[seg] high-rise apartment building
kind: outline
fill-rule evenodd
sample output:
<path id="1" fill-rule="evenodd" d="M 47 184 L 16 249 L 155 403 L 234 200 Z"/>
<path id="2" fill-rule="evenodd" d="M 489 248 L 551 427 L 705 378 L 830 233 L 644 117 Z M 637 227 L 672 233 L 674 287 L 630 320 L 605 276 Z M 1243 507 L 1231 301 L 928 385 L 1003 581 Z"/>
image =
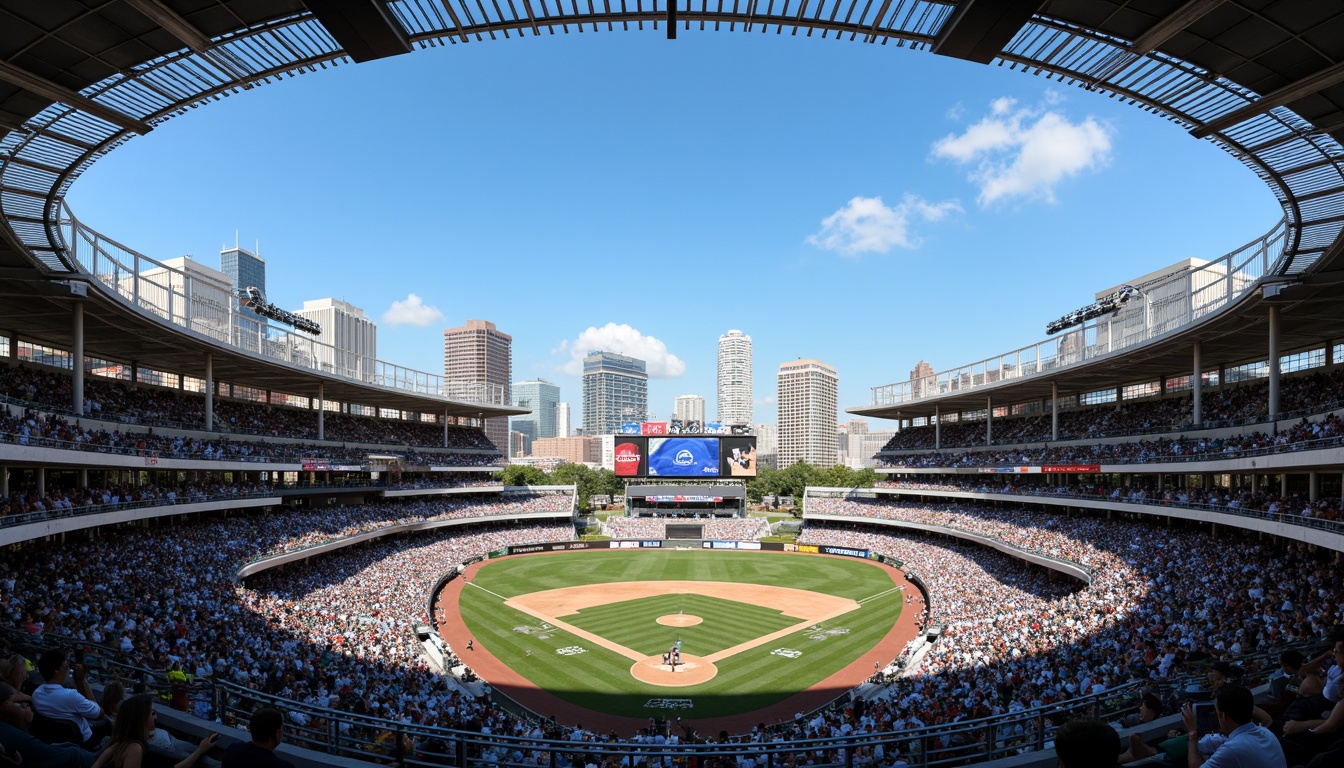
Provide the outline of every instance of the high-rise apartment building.
<path id="1" fill-rule="evenodd" d="M 777 376 L 778 440 L 778 466 L 782 469 L 801 461 L 828 468 L 836 464 L 838 458 L 837 447 L 838 374 L 833 367 L 815 360 L 799 360 L 781 364 Z"/>
<path id="2" fill-rule="evenodd" d="M 444 330 L 444 371 L 446 395 L 453 398 L 488 402 L 492 390 L 502 390 L 502 403 L 511 403 L 510 389 L 511 377 L 511 336 L 499 331 L 493 322 L 481 320 L 468 320 L 465 326 Z M 506 416 L 485 420 L 485 434 L 502 453 L 509 449 L 509 420 Z"/>
<path id="3" fill-rule="evenodd" d="M 515 416 L 510 419 L 511 428 L 527 436 L 528 444 L 538 439 L 567 436 L 558 433 L 556 419 L 559 402 L 559 387 L 544 380 L 538 379 L 529 381 L 513 383 L 511 389 L 512 405 L 531 409 L 531 413 L 520 416 Z"/>
<path id="4" fill-rule="evenodd" d="M 728 425 L 746 425 L 752 423 L 753 411 L 753 384 L 752 339 L 739 330 L 730 330 L 718 340 L 717 381 L 717 418 L 719 422 Z"/>
<path id="5" fill-rule="evenodd" d="M 571 417 L 571 410 L 570 403 L 566 402 L 560 402 L 556 404 L 556 437 L 566 437 L 570 436 L 572 422 Z"/>
<path id="6" fill-rule="evenodd" d="M 778 436 L 776 424 L 758 424 L 755 428 L 757 443 L 757 450 L 758 464 L 763 467 L 778 468 Z"/>
<path id="7" fill-rule="evenodd" d="M 267 297 L 267 302 L 272 301 L 266 292 L 266 262 L 258 255 L 236 245 L 234 248 L 221 250 L 221 271 L 230 277 L 235 298 L 248 287 L 258 287 Z M 239 308 L 244 317 L 264 324 L 266 320 L 249 308 Z"/>
<path id="8" fill-rule="evenodd" d="M 647 415 L 647 374 L 645 361 L 614 353 L 598 351 L 588 354 L 583 360 L 583 426 L 585 434 L 591 436 L 616 433 L 622 423 L 644 421 Z"/>
<path id="9" fill-rule="evenodd" d="M 322 370 L 364 381 L 372 381 L 375 373 L 377 326 L 361 309 L 341 300 L 328 298 L 305 301 L 302 309 L 294 311 L 295 315 L 314 321 L 322 328 L 317 340 L 323 344 L 314 347 L 314 358 Z"/>
<path id="10" fill-rule="evenodd" d="M 187 295 L 190 303 L 186 313 L 190 319 L 191 329 L 219 340 L 232 339 L 230 306 L 236 312 L 240 306 L 232 293 L 230 276 L 199 263 L 187 256 L 163 261 L 162 266 L 149 269 L 141 273 L 141 277 L 171 288 L 176 295 Z M 134 276 L 121 278 L 121 288 L 128 293 L 133 290 Z"/>
<path id="11" fill-rule="evenodd" d="M 674 413 L 675 418 L 684 422 L 695 421 L 703 424 L 705 420 L 705 398 L 697 395 L 683 395 L 675 398 Z"/>
<path id="12" fill-rule="evenodd" d="M 937 389 L 934 369 L 928 362 L 920 360 L 910 374 L 912 392 L 915 397 L 924 397 L 932 395 Z"/>

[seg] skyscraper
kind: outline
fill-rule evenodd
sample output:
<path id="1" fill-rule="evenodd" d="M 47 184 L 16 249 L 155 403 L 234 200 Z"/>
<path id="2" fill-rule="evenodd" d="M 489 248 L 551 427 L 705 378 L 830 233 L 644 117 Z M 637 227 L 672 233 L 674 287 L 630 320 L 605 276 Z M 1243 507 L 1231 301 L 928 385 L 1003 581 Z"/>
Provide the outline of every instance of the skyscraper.
<path id="1" fill-rule="evenodd" d="M 481 320 L 468 320 L 465 326 L 444 330 L 444 371 L 446 395 L 455 399 L 488 401 L 492 389 L 502 389 L 502 403 L 511 403 L 510 389 L 511 375 L 511 336 L 499 331 L 492 322 Z M 508 452 L 509 429 L 507 416 L 485 420 L 486 435 L 501 452 Z"/>
<path id="2" fill-rule="evenodd" d="M 539 379 L 529 381 L 514 383 L 511 388 L 513 405 L 532 409 L 530 414 L 512 417 L 510 421 L 512 429 L 527 436 L 528 444 L 537 439 L 566 436 L 558 434 L 556 418 L 560 387 L 544 380 Z"/>
<path id="3" fill-rule="evenodd" d="M 586 436 L 616 433 L 621 423 L 643 421 L 647 414 L 647 377 L 645 361 L 613 353 L 600 351 L 588 354 L 584 359 L 583 380 L 583 424 Z"/>
<path id="4" fill-rule="evenodd" d="M 675 397 L 674 416 L 684 422 L 695 421 L 702 423 L 705 421 L 705 398 L 697 395 L 685 395 Z"/>
<path id="5" fill-rule="evenodd" d="M 755 428 L 757 439 L 757 454 L 759 466 L 763 467 L 778 468 L 778 454 L 777 427 L 773 424 L 758 424 Z"/>
<path id="6" fill-rule="evenodd" d="M 718 340 L 717 381 L 717 417 L 719 422 L 728 425 L 746 425 L 752 423 L 753 411 L 753 383 L 752 338 L 737 330 L 730 330 Z"/>
<path id="7" fill-rule="evenodd" d="M 322 370 L 366 381 L 372 381 L 375 370 L 377 326 L 361 309 L 341 300 L 328 298 L 305 301 L 302 309 L 294 311 L 295 315 L 317 322 L 322 328 L 317 340 L 324 346 L 315 346 L 314 357 Z"/>
<path id="8" fill-rule="evenodd" d="M 231 278 L 235 298 L 248 287 L 257 287 L 266 295 L 266 263 L 260 256 L 236 245 L 234 248 L 221 250 L 221 271 Z M 266 320 L 249 308 L 239 308 L 243 317 L 265 324 Z M 267 302 L 272 301 L 267 293 Z"/>
<path id="9" fill-rule="evenodd" d="M 778 466 L 782 469 L 801 461 L 824 467 L 834 466 L 838 460 L 837 439 L 838 374 L 833 367 L 815 360 L 799 360 L 781 364 L 779 369 L 777 402 L 778 412 Z"/>
<path id="10" fill-rule="evenodd" d="M 560 402 L 556 404 L 556 437 L 566 437 L 570 436 L 571 428 L 571 412 L 570 403 L 566 402 Z"/>

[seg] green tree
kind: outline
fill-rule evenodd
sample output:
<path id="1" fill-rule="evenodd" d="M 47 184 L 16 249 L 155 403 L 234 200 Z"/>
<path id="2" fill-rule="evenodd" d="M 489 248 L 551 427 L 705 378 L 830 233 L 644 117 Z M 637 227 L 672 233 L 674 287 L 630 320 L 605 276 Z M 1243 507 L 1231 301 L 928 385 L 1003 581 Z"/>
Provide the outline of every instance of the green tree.
<path id="1" fill-rule="evenodd" d="M 500 474 L 503 484 L 507 486 L 542 485 L 549 484 L 547 474 L 542 470 L 534 466 L 528 465 L 510 464 Z"/>
<path id="2" fill-rule="evenodd" d="M 577 492 L 577 502 L 579 511 L 591 511 L 590 499 L 593 494 L 602 492 L 599 487 L 599 473 L 583 464 L 566 463 L 559 466 L 550 473 L 550 483 L 558 485 L 575 485 Z"/>

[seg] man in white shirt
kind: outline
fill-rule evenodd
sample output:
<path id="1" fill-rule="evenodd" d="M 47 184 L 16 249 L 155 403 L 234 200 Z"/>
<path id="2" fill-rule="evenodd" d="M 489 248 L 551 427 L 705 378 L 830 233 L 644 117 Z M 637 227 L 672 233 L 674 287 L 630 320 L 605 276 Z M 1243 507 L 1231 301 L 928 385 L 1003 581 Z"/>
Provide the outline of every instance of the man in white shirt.
<path id="1" fill-rule="evenodd" d="M 1200 753 L 1199 742 L 1201 734 L 1197 732 L 1197 723 L 1191 704 L 1186 704 L 1182 711 L 1185 728 L 1189 732 L 1187 758 L 1189 768 L 1287 768 L 1286 758 L 1278 740 L 1269 730 L 1254 722 L 1254 698 L 1249 690 L 1239 685 L 1224 685 L 1216 694 L 1214 705 L 1219 732 L 1227 738 L 1206 761 Z"/>
<path id="2" fill-rule="evenodd" d="M 86 749 L 94 745 L 94 730 L 90 721 L 102 719 L 103 713 L 90 688 L 83 665 L 76 666 L 73 671 L 74 688 L 65 688 L 64 683 L 71 674 L 71 666 L 64 650 L 56 649 L 44 653 L 39 660 L 38 668 L 45 682 L 33 692 L 32 701 L 35 712 L 49 718 L 73 722 L 78 728 Z"/>

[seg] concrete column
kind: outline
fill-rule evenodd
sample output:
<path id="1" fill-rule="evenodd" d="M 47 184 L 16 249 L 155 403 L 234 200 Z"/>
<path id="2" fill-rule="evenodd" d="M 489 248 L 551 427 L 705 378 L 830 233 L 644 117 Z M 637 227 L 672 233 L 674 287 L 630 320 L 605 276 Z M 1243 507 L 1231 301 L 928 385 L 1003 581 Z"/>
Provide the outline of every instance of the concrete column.
<path id="1" fill-rule="evenodd" d="M 1268 368 L 1269 372 L 1268 393 L 1268 415 L 1271 420 L 1277 420 L 1279 412 L 1280 366 L 1280 352 L 1279 348 L 1280 336 L 1279 310 L 1277 306 L 1271 305 L 1269 309 L 1268 346 Z"/>
<path id="2" fill-rule="evenodd" d="M 941 448 L 941 430 L 940 407 L 939 405 L 935 405 L 934 423 L 935 427 L 935 448 L 936 450 Z"/>
<path id="3" fill-rule="evenodd" d="M 1051 437 L 1052 441 L 1058 441 L 1059 413 L 1057 383 L 1052 382 L 1051 404 L 1052 426 Z"/>
<path id="4" fill-rule="evenodd" d="M 986 433 L 986 445 L 993 445 L 992 429 L 993 413 L 993 402 L 992 397 L 987 397 Z"/>
<path id="5" fill-rule="evenodd" d="M 1316 470 L 1309 473 L 1309 501 L 1313 503 L 1318 502 L 1319 492 L 1319 474 Z"/>
<path id="6" fill-rule="evenodd" d="M 0 499 L 7 498 L 9 494 L 9 471 L 8 467 L 4 465 L 0 465 Z"/>
<path id="7" fill-rule="evenodd" d="M 1324 347 L 1324 364 L 1327 371 L 1332 371 L 1335 365 L 1334 354 L 1334 344 L 1333 340 L 1326 340 Z"/>
<path id="8" fill-rule="evenodd" d="M 35 473 L 37 488 L 37 492 L 39 496 L 45 493 L 45 468 L 40 466 L 35 469 Z"/>
<path id="9" fill-rule="evenodd" d="M 1218 368 L 1219 376 L 1219 389 L 1221 390 L 1225 388 L 1226 384 L 1226 367 L 1224 364 L 1220 364 Z"/>
<path id="10" fill-rule="evenodd" d="M 1202 365 L 1201 356 L 1202 352 L 1200 342 L 1196 341 L 1192 346 L 1193 368 L 1192 388 L 1193 398 L 1193 422 L 1195 426 L 1202 426 Z"/>
<path id="11" fill-rule="evenodd" d="M 78 416 L 82 416 L 84 412 L 84 305 L 82 301 L 74 301 L 73 306 L 72 343 L 72 388 L 73 410 Z"/>
<path id="12" fill-rule="evenodd" d="M 325 409 L 324 386 L 324 382 L 319 382 L 318 386 L 317 403 L 317 421 L 318 439 L 321 440 L 325 439 L 324 434 L 324 415 Z"/>
<path id="13" fill-rule="evenodd" d="M 442 417 L 443 429 L 443 446 L 445 449 L 449 447 L 449 415 L 446 406 Z"/>
<path id="14" fill-rule="evenodd" d="M 1115 388 L 1116 400 L 1115 399 L 1117 410 L 1121 405 L 1123 401 L 1123 386 L 1118 386 Z"/>
<path id="15" fill-rule="evenodd" d="M 207 431 L 213 431 L 213 410 L 215 390 L 215 384 L 213 376 L 213 354 L 210 352 L 206 352 L 205 359 L 205 380 L 204 384 L 205 394 L 205 427 Z"/>
<path id="16" fill-rule="evenodd" d="M 1162 374 L 1159 379 L 1159 395 L 1164 397 L 1167 393 L 1167 378 L 1165 374 Z"/>
<path id="17" fill-rule="evenodd" d="M 132 361 L 130 364 L 130 370 L 131 376 L 130 380 L 132 384 L 138 383 L 138 373 L 139 371 L 138 362 Z"/>
<path id="18" fill-rule="evenodd" d="M 1280 497 L 1286 497 L 1287 493 L 1287 487 L 1288 483 L 1287 478 L 1288 476 L 1286 472 L 1280 474 Z"/>
<path id="19" fill-rule="evenodd" d="M 16 331 L 10 331 L 8 334 L 8 345 L 9 357 L 11 362 L 17 362 L 18 358 L 18 336 Z"/>
<path id="20" fill-rule="evenodd" d="M 1251 493 L 1258 493 L 1259 487 L 1259 476 L 1256 472 L 1251 475 Z"/>
<path id="21" fill-rule="evenodd" d="M 78 482 L 81 489 L 88 487 L 88 472 L 87 468 L 80 468 L 78 476 Z"/>

